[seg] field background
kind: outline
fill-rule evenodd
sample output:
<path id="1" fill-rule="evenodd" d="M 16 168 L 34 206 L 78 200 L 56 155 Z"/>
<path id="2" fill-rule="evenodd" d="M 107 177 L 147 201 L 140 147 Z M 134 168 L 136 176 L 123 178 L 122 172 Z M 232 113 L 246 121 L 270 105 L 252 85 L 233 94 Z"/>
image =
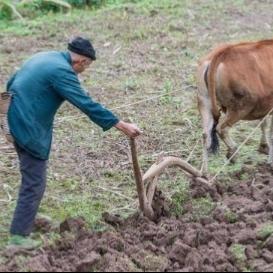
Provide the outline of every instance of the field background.
<path id="1" fill-rule="evenodd" d="M 122 1 L 107 5 L 97 10 L 73 10 L 66 14 L 57 14 L 51 13 L 32 19 L 10 21 L 0 20 L 0 88 L 4 91 L 6 82 L 10 76 L 28 57 L 37 52 L 48 50 L 65 50 L 67 41 L 74 35 L 83 35 L 91 38 L 98 52 L 98 60 L 81 78 L 83 84 L 93 98 L 111 109 L 124 120 L 130 120 L 138 124 L 145 134 L 138 141 L 141 166 L 144 172 L 155 160 L 161 152 L 182 157 L 198 168 L 201 166 L 202 147 L 200 139 L 202 132 L 200 120 L 197 109 L 195 71 L 198 60 L 216 45 L 227 42 L 236 42 L 272 38 L 273 20 L 272 14 L 273 2 L 264 0 L 171 0 L 140 0 L 135 2 Z M 76 109 L 66 103 L 60 110 L 56 118 L 53 148 L 50 160 L 47 191 L 39 212 L 50 216 L 57 221 L 61 221 L 68 217 L 83 216 L 93 230 L 102 230 L 106 228 L 100 216 L 105 211 L 125 217 L 135 212 L 138 204 L 132 172 L 128 140 L 115 130 L 104 133 Z M 0 249 L 6 243 L 9 226 L 16 203 L 17 194 L 20 181 L 16 155 L 1 138 L 0 147 Z M 243 149 L 237 163 L 226 168 L 219 178 L 222 183 L 232 183 L 231 175 L 246 167 L 242 180 L 246 178 L 255 170 L 258 163 L 266 161 L 266 157 L 257 153 L 260 135 L 259 130 Z M 179 213 L 183 213 L 183 203 L 188 197 L 189 187 L 187 179 L 174 168 L 161 178 L 161 188 L 166 196 L 176 205 Z M 193 200 L 196 216 L 209 214 L 214 202 L 208 197 Z M 237 142 L 241 143 L 248 135 L 256 123 L 242 122 L 232 131 Z M 212 174 L 217 172 L 225 162 L 226 149 L 222 146 L 221 153 L 215 158 L 210 160 L 210 170 Z M 54 239 L 55 234 L 49 234 L 49 238 Z"/>

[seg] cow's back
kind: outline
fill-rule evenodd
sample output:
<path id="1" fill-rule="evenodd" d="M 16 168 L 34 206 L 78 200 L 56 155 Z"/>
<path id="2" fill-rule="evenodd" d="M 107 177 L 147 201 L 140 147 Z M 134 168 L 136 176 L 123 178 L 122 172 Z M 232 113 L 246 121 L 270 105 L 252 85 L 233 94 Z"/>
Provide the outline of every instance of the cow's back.
<path id="1" fill-rule="evenodd" d="M 218 103 L 222 109 L 237 112 L 245 111 L 241 119 L 250 120 L 261 118 L 269 112 L 273 107 L 273 79 L 272 75 L 273 71 L 273 40 L 266 40 L 266 41 L 243 43 L 222 47 L 215 50 L 209 55 L 210 61 L 210 68 L 208 72 L 208 76 L 215 81 L 216 89 L 216 95 Z"/>

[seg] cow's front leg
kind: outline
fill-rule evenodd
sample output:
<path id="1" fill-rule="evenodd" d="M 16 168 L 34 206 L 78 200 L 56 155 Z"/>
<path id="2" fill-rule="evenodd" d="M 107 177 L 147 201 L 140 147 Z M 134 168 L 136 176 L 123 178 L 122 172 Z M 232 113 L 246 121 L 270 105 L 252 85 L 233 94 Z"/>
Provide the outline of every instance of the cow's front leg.
<path id="1" fill-rule="evenodd" d="M 225 118 L 220 122 L 217 128 L 217 131 L 219 135 L 226 145 L 228 149 L 227 158 L 232 160 L 230 160 L 231 163 L 235 163 L 236 161 L 237 155 L 235 155 L 236 152 L 238 147 L 236 143 L 234 141 L 230 136 L 229 132 L 231 128 L 235 123 L 239 121 L 239 117 L 235 115 L 226 114 Z"/>
<path id="2" fill-rule="evenodd" d="M 220 130 L 218 130 L 218 132 L 221 138 L 227 146 L 228 150 L 228 151 L 226 156 L 228 160 L 229 158 L 231 163 L 235 163 L 238 156 L 238 154 L 235 155 L 236 152 L 238 147 L 237 146 L 237 145 L 230 136 L 229 131 L 232 128 L 230 127 L 225 127 L 224 129 Z"/>

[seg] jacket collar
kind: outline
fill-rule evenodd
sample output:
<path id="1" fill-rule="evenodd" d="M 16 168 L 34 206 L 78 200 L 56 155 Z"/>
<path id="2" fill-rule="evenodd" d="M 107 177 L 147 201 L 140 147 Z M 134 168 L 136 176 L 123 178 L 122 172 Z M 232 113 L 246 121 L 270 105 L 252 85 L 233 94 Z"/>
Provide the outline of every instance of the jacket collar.
<path id="1" fill-rule="evenodd" d="M 63 52 L 62 53 L 64 57 L 71 66 L 72 64 L 72 59 L 70 53 L 67 51 Z"/>

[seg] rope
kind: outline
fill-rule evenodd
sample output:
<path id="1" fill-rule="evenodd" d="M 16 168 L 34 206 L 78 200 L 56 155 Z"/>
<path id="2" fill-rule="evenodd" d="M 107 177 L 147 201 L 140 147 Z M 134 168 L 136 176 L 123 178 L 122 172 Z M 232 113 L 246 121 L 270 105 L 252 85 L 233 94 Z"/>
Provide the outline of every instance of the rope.
<path id="1" fill-rule="evenodd" d="M 213 183 L 215 180 L 222 172 L 226 167 L 228 165 L 229 165 L 232 160 L 241 150 L 250 139 L 253 135 L 260 127 L 265 121 L 273 112 L 273 107 L 270 112 L 265 116 L 253 130 L 250 134 L 245 140 L 237 149 L 234 153 L 225 163 L 222 167 L 217 173 L 209 182 L 209 183 Z"/>
<path id="2" fill-rule="evenodd" d="M 270 112 L 265 116 L 253 130 L 249 135 L 241 144 L 234 153 L 224 164 L 221 168 L 211 180 L 209 180 L 209 183 L 213 183 L 216 179 L 230 163 L 246 144 L 262 124 L 268 117 L 270 115 L 273 113 L 273 107 Z M 155 100 L 168 95 L 172 95 L 182 91 L 181 89 L 178 89 L 171 92 L 163 94 L 156 96 L 149 97 L 145 99 L 132 103 L 117 107 L 110 109 L 112 111 L 121 109 L 125 109 L 135 105 L 141 104 L 150 101 Z M 69 116 L 67 117 L 61 118 L 57 120 L 57 124 L 61 123 L 65 121 L 69 121 L 78 119 L 87 118 L 84 116 L 76 116 L 78 117 L 73 116 Z M 189 161 L 197 147 L 200 141 L 200 139 L 199 138 L 196 142 L 196 143 L 187 160 L 188 161 Z M 189 86 L 184 87 L 184 89 L 192 88 L 193 86 L 191 85 L 187 85 Z M 176 151 L 170 151 L 168 152 L 164 152 L 167 153 L 175 152 Z M 0 200 L 1 203 L 4 200 Z"/>
<path id="3" fill-rule="evenodd" d="M 121 109 L 125 109 L 135 105 L 141 104 L 146 102 L 158 99 L 168 95 L 172 95 L 182 91 L 182 89 L 177 89 L 177 90 L 156 96 L 145 98 L 147 99 L 140 100 L 136 102 L 128 104 L 110 109 L 108 110 L 113 111 Z M 86 116 L 66 116 L 68 117 L 59 118 L 56 123 L 57 124 L 59 124 L 65 121 L 77 120 L 79 119 L 86 118 Z M 185 89 L 188 89 L 194 87 L 191 85 L 189 85 L 183 88 Z"/>

